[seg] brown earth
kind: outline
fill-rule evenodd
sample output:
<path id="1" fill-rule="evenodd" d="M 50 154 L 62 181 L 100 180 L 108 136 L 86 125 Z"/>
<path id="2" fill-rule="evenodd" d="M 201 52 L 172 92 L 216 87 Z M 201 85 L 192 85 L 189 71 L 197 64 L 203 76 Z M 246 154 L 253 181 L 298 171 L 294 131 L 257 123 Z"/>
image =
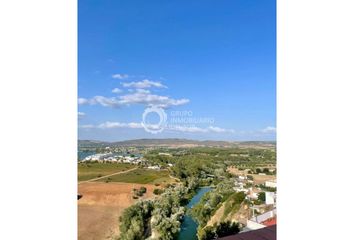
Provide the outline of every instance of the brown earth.
<path id="1" fill-rule="evenodd" d="M 271 180 L 275 180 L 276 178 L 276 176 L 272 175 L 263 175 L 251 174 L 251 177 L 252 175 L 254 179 L 254 183 L 257 184 L 262 184 L 266 182 L 267 181 Z"/>
<path id="2" fill-rule="evenodd" d="M 243 176 L 250 175 L 246 172 L 250 169 L 240 170 L 236 167 L 232 166 L 229 166 L 227 169 L 228 172 L 234 175 L 241 175 Z"/>
<path id="3" fill-rule="evenodd" d="M 109 239 L 119 234 L 119 216 L 122 214 L 123 210 L 138 201 L 132 198 L 133 194 L 133 188 L 138 188 L 142 186 L 147 187 L 147 192 L 139 199 L 154 198 L 153 189 L 157 188 L 156 186 L 149 184 L 117 183 L 92 182 L 89 182 L 78 185 L 78 193 L 83 196 L 78 202 L 78 240 L 98 240 Z"/>

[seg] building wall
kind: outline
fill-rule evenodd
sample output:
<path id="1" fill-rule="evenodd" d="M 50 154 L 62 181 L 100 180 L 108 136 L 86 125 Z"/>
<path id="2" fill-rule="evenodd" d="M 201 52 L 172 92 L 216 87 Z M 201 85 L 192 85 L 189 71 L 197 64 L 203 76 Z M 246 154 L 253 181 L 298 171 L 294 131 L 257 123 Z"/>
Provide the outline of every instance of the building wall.
<path id="1" fill-rule="evenodd" d="M 256 222 L 249 220 L 247 220 L 247 228 L 251 230 L 253 230 L 260 229 L 265 227 L 265 225 L 260 224 Z"/>
<path id="2" fill-rule="evenodd" d="M 260 223 L 261 222 L 263 222 L 270 218 L 274 217 L 276 214 L 276 209 L 272 209 L 274 210 L 269 211 L 255 217 L 251 218 L 252 221 Z"/>
<path id="3" fill-rule="evenodd" d="M 266 187 L 269 187 L 276 188 L 277 184 L 276 182 L 270 181 L 266 181 L 265 184 Z"/>

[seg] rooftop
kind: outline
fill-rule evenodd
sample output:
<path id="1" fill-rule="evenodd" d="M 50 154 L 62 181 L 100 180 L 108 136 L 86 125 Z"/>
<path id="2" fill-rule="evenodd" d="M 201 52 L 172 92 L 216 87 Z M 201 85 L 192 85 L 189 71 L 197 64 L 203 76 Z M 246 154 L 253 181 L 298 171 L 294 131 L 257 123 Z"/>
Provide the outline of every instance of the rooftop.
<path id="1" fill-rule="evenodd" d="M 272 217 L 274 218 L 267 219 L 267 220 L 261 223 L 266 226 L 271 226 L 276 224 L 276 217 Z"/>
<path id="2" fill-rule="evenodd" d="M 218 239 L 223 240 L 276 240 L 276 224 L 271 226 L 256 230 L 246 232 L 233 235 L 221 238 Z"/>

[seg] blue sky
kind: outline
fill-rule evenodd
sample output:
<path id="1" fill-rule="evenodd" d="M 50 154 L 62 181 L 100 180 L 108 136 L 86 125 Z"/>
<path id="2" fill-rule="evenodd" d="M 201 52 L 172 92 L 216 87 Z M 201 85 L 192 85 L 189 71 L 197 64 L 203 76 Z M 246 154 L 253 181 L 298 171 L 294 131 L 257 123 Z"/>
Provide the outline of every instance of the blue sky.
<path id="1" fill-rule="evenodd" d="M 79 0 L 78 58 L 79 139 L 87 139 L 113 141 L 142 138 L 183 138 L 205 140 L 275 140 L 276 124 L 276 22 L 275 1 L 253 0 L 197 0 L 193 1 L 181 0 L 177 1 L 157 0 L 153 1 L 133 0 L 101 0 L 91 1 Z M 141 125 L 144 109 L 154 106 L 166 112 L 167 120 L 163 131 L 155 134 L 146 131 Z M 159 119 L 154 113 L 147 116 L 149 124 L 156 124 Z M 181 121 L 175 124 L 178 113 Z"/>

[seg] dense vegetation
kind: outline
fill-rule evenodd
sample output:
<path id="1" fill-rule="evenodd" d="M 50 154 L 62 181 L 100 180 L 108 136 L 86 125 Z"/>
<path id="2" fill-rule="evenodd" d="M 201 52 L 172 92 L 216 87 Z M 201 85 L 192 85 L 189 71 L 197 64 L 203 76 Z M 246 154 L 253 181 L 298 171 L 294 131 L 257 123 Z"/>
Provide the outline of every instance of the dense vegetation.
<path id="1" fill-rule="evenodd" d="M 227 215 L 234 213 L 238 211 L 241 204 L 245 198 L 245 194 L 242 192 L 235 192 L 232 188 L 232 181 L 226 181 L 223 183 L 221 183 L 213 190 L 204 195 L 199 203 L 195 205 L 191 211 L 191 214 L 198 223 L 198 239 L 215 239 L 211 237 L 216 235 L 221 236 L 222 231 L 217 226 L 211 227 L 205 227 L 207 223 L 214 214 L 224 202 L 225 206 L 224 213 L 221 220 L 224 220 Z M 231 224 L 229 229 L 234 229 L 234 228 L 238 231 L 238 225 Z M 223 230 L 226 226 L 225 224 L 220 226 Z M 216 232 L 221 231 L 218 233 Z"/>
<path id="2" fill-rule="evenodd" d="M 184 204 L 188 201 L 188 196 L 194 193 L 194 189 L 181 185 L 175 186 L 171 186 L 164 191 L 161 195 L 161 197 L 153 201 L 149 200 L 141 201 L 126 209 L 120 219 L 120 240 L 127 240 L 144 239 L 150 236 L 151 239 L 162 240 L 170 240 L 175 239 L 180 230 L 181 220 L 185 212 Z"/>
<path id="3" fill-rule="evenodd" d="M 198 239 L 201 240 L 207 240 L 218 239 L 216 238 L 227 236 L 238 233 L 240 230 L 238 223 L 228 221 L 226 222 L 222 222 L 218 224 L 214 224 L 214 226 L 208 226 L 203 229 L 199 229 L 198 234 Z"/>
<path id="4" fill-rule="evenodd" d="M 125 209 L 124 213 L 120 219 L 121 222 L 120 227 L 121 235 L 119 239 L 121 240 L 125 240 L 144 239 L 146 236 L 146 229 L 147 229 L 146 225 L 148 224 L 148 220 L 151 216 L 151 213 L 153 209 L 153 205 L 154 205 L 152 201 L 140 201 L 134 205 L 126 209 Z"/>
<path id="5" fill-rule="evenodd" d="M 240 170 L 245 169 L 250 169 L 250 173 L 257 173 L 274 174 L 276 173 L 269 170 L 268 165 L 274 165 L 276 160 L 276 153 L 274 149 L 232 148 L 218 148 L 196 147 L 197 148 L 175 149 L 158 149 L 150 151 L 145 157 L 151 163 L 167 168 L 169 163 L 173 165 L 171 169 L 173 174 L 177 177 L 182 179 L 190 176 L 201 177 L 205 179 L 205 185 L 214 181 L 207 178 L 208 174 L 219 176 L 227 176 L 226 169 L 229 166 L 237 166 Z M 165 155 L 160 155 L 161 151 Z"/>
<path id="6" fill-rule="evenodd" d="M 232 181 L 226 181 L 217 185 L 217 187 L 211 191 L 205 194 L 201 199 L 198 204 L 194 205 L 194 206 L 191 211 L 191 213 L 192 217 L 196 220 L 201 228 L 204 227 L 210 218 L 226 199 L 235 191 L 232 189 L 233 185 Z"/>

